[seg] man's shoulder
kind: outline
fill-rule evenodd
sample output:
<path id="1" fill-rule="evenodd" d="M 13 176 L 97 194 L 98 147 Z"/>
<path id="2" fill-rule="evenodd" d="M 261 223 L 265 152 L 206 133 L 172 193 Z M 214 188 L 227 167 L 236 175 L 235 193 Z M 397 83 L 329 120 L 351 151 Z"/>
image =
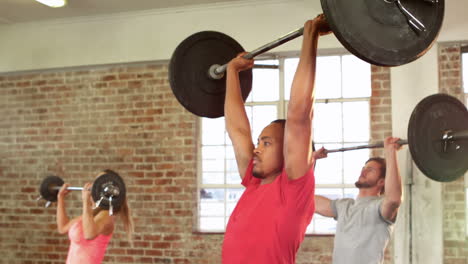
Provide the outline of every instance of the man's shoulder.
<path id="1" fill-rule="evenodd" d="M 342 208 L 345 207 L 349 207 L 355 204 L 356 201 L 354 199 L 350 198 L 341 198 L 332 200 L 331 201 L 333 207 L 338 207 Z"/>
<path id="2" fill-rule="evenodd" d="M 341 198 L 333 200 L 334 201 L 337 203 L 348 204 L 350 203 L 353 204 L 357 201 L 356 200 L 352 198 Z"/>

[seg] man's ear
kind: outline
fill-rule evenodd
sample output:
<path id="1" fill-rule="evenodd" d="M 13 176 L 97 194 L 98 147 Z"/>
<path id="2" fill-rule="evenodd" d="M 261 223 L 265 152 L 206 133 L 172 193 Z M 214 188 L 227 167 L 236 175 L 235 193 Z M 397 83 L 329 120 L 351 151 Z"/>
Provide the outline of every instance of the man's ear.
<path id="1" fill-rule="evenodd" d="M 381 187 L 381 194 L 383 194 L 385 189 L 384 190 L 385 182 L 385 178 L 379 178 L 378 183 L 377 181 L 377 185 Z"/>

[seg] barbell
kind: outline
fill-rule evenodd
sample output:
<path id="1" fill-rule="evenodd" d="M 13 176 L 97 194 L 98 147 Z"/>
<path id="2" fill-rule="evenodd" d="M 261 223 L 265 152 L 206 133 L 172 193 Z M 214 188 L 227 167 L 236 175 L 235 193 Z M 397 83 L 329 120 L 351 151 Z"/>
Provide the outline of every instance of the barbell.
<path id="1" fill-rule="evenodd" d="M 408 140 L 399 140 L 397 143 L 401 145 L 408 144 L 412 158 L 421 172 L 431 179 L 441 182 L 446 182 L 453 181 L 464 175 L 468 168 L 468 112 L 466 106 L 456 98 L 445 94 L 436 94 L 426 97 L 417 104 L 412 113 L 409 122 L 407 133 Z M 383 141 L 378 143 L 334 149 L 327 150 L 327 153 L 341 152 L 346 151 L 370 148 L 379 148 L 383 147 Z"/>
<path id="2" fill-rule="evenodd" d="M 101 175 L 94 181 L 91 190 L 91 195 L 95 203 L 95 207 L 98 207 L 109 210 L 109 215 L 112 215 L 114 211 L 119 211 L 125 199 L 126 193 L 126 189 L 124 181 L 118 174 L 107 172 Z M 57 201 L 57 196 L 59 191 L 64 183 L 64 182 L 59 176 L 52 175 L 45 178 L 42 182 L 39 189 L 40 193 L 38 199 L 44 199 L 47 201 L 46 206 L 47 207 L 53 202 Z M 83 187 L 70 187 L 66 190 L 75 191 L 79 191 L 83 190 Z"/>
<path id="3" fill-rule="evenodd" d="M 424 54 L 432 45 L 440 30 L 444 15 L 444 0 L 334 0 L 321 0 L 322 8 L 326 19 L 334 34 L 344 47 L 358 57 L 372 64 L 383 66 L 398 66 L 415 60 Z M 190 36 L 181 42 L 173 52 L 169 65 L 169 80 L 172 91 L 179 102 L 189 111 L 196 115 L 211 118 L 216 118 L 224 115 L 224 100 L 226 87 L 224 73 L 228 62 L 245 50 L 238 42 L 226 34 L 214 31 L 201 31 Z M 299 28 L 245 55 L 249 59 L 266 52 L 303 34 L 303 28 Z M 251 91 L 252 83 L 252 70 L 240 72 L 239 77 L 244 102 Z"/>

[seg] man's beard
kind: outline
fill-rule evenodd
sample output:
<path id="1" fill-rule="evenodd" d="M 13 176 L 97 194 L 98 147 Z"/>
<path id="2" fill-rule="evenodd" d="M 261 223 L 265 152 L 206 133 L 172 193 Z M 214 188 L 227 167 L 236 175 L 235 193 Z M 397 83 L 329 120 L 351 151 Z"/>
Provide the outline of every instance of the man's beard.
<path id="1" fill-rule="evenodd" d="M 252 171 L 252 174 L 255 178 L 264 179 L 264 177 L 263 173 L 258 172 L 254 171 Z"/>
<path id="2" fill-rule="evenodd" d="M 360 182 L 359 180 L 355 182 L 355 186 L 360 189 L 361 188 L 370 188 L 375 186 L 376 184 L 377 183 L 364 182 Z"/>

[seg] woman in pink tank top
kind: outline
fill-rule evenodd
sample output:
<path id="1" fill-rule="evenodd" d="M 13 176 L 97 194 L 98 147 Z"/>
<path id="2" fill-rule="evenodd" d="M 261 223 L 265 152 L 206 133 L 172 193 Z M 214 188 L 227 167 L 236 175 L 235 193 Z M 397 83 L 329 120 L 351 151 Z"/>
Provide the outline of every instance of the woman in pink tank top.
<path id="1" fill-rule="evenodd" d="M 58 232 L 62 234 L 68 233 L 70 242 L 70 246 L 66 263 L 69 264 L 97 264 L 101 263 L 104 257 L 107 246 L 113 234 L 114 228 L 115 217 L 121 218 L 129 239 L 130 239 L 133 227 L 129 209 L 126 198 L 119 208 L 114 208 L 114 214 L 110 216 L 108 210 L 98 207 L 93 210 L 94 203 L 92 199 L 90 190 L 93 184 L 86 183 L 82 192 L 83 210 L 82 215 L 71 220 L 67 217 L 65 202 L 65 197 L 70 191 L 66 189 L 69 185 L 65 183 L 59 191 L 57 201 L 57 222 Z M 96 175 L 98 177 L 104 174 L 113 174 L 118 175 L 115 171 L 106 170 Z"/>

